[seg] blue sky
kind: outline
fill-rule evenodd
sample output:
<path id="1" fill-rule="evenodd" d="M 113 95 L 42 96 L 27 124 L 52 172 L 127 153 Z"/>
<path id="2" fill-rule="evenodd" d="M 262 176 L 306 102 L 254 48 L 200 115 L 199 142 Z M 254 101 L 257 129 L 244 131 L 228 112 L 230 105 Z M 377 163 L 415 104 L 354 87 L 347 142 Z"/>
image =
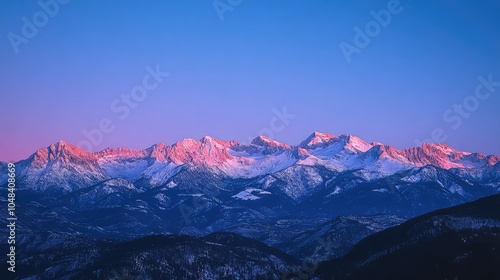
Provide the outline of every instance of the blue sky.
<path id="1" fill-rule="evenodd" d="M 425 139 L 445 143 L 462 150 L 500 154 L 500 136 L 499 123 L 500 87 L 494 86 L 491 92 L 483 85 L 481 100 L 473 95 L 480 84 L 478 76 L 500 82 L 500 16 L 500 3 L 493 1 L 399 1 L 290 1 L 243 0 L 219 16 L 213 1 L 72 1 L 58 5 L 58 10 L 28 39 L 23 34 L 24 20 L 43 22 L 43 4 L 51 1 L 4 1 L 0 3 L 0 76 L 0 98 L 3 133 L 0 142 L 0 160 L 17 160 L 28 156 L 37 149 L 62 139 L 72 143 L 88 143 L 93 150 L 115 147 L 145 148 L 157 142 L 172 143 L 183 138 L 200 138 L 207 134 L 217 138 L 245 141 L 262 133 L 289 144 L 297 144 L 315 130 L 338 134 L 354 134 L 368 141 L 380 141 L 403 149 Z M 136 105 L 125 118 L 110 107 L 122 94 L 129 95 L 134 88 L 143 84 L 149 66 L 170 73 Z M 362 30 L 374 20 L 373 13 L 388 10 L 388 5 L 397 5 L 398 12 L 370 38 L 370 42 L 347 60 L 339 46 L 343 42 L 355 47 L 356 26 Z M 94 142 L 83 133 L 98 130 L 103 119 L 111 122 L 112 132 L 102 132 L 102 138 L 95 135 Z M 270 123 L 284 107 L 295 117 L 270 127 Z M 454 110 L 454 103 L 466 106 L 462 114 Z M 22 37 L 25 43 L 12 43 L 14 36 Z M 216 6 L 230 5 L 228 0 L 221 0 Z"/>

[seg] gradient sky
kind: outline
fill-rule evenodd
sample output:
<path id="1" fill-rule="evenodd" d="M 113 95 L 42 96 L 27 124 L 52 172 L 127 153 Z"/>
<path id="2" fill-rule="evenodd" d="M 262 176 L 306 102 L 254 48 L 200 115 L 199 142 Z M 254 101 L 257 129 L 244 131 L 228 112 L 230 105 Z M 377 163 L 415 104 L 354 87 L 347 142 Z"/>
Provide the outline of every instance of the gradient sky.
<path id="1" fill-rule="evenodd" d="M 17 55 L 9 39 L 10 32 L 22 36 L 23 16 L 33 23 L 33 16 L 42 9 L 36 1 L 0 0 L 0 118 L 2 130 L 0 141 L 0 161 L 10 161 L 26 158 L 37 149 L 62 139 L 75 144 L 86 139 L 81 130 L 97 129 L 102 118 L 109 118 L 115 127 L 93 150 L 115 147 L 145 148 L 159 142 L 170 144 L 183 138 L 200 138 L 207 134 L 220 139 L 247 141 L 266 129 L 277 111 L 285 107 L 289 113 L 296 115 L 282 130 L 272 132 L 275 139 L 296 145 L 315 130 L 336 134 L 354 134 L 368 141 L 378 141 L 401 148 L 415 146 L 416 140 L 431 138 L 434 129 L 442 129 L 447 137 L 444 142 L 458 149 L 489 154 L 500 154 L 500 86 L 485 100 L 480 100 L 478 108 L 462 119 L 461 125 L 443 120 L 443 113 L 470 98 L 479 84 L 478 77 L 492 75 L 493 80 L 500 81 L 500 3 L 496 1 L 401 1 L 402 12 L 392 15 L 391 20 L 348 64 L 339 46 L 341 42 L 354 45 L 355 26 L 362 28 L 374 18 L 370 12 L 385 9 L 390 1 L 351 1 L 245 0 L 219 18 L 212 1 L 177 0 L 173 1 L 72 1 L 59 7 L 59 11 L 25 44 L 19 44 Z M 148 65 L 171 74 L 123 119 L 109 108 L 113 101 L 142 83 Z"/>

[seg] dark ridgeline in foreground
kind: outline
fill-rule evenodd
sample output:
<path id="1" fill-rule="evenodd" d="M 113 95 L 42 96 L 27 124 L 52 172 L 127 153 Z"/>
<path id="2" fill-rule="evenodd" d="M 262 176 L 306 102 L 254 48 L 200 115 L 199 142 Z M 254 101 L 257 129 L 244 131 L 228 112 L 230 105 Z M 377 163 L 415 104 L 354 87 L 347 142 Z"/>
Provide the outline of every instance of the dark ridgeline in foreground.
<path id="1" fill-rule="evenodd" d="M 203 237 L 197 237 L 181 235 L 155 235 L 124 242 L 85 239 L 72 237 L 65 240 L 60 240 L 61 243 L 37 252 L 18 252 L 23 256 L 18 263 L 16 276 L 23 278 L 35 275 L 41 279 L 194 279 L 280 279 L 285 272 L 296 269 L 300 266 L 300 262 L 295 258 L 255 240 L 231 233 L 214 233 Z M 11 273 L 2 270 L 0 279 L 13 279 Z"/>
<path id="2" fill-rule="evenodd" d="M 291 280 L 293 275 L 309 276 L 298 259 L 253 239 L 230 233 L 215 233 L 202 237 L 175 235 L 154 235 L 128 241 L 98 240 L 68 235 L 43 236 L 42 245 L 35 250 L 22 250 L 18 253 L 23 256 L 18 265 L 18 276 L 25 277 L 36 275 L 42 279 L 173 279 L 172 274 L 177 279 L 279 279 L 287 274 Z M 499 194 L 461 205 L 432 212 L 371 235 L 358 242 L 346 255 L 320 263 L 310 278 L 325 279 L 500 279 L 500 198 Z M 1 271 L 2 279 L 9 279 L 10 273 Z M 25 240 L 26 244 L 35 243 L 31 240 Z M 5 244 L 0 249 L 6 250 Z"/>
<path id="3" fill-rule="evenodd" d="M 323 279 L 378 279 L 500 279 L 500 195 L 496 195 L 450 208 L 435 211 L 410 220 L 398 226 L 381 231 L 364 239 L 354 246 L 348 254 L 341 258 L 321 263 L 315 275 Z"/>

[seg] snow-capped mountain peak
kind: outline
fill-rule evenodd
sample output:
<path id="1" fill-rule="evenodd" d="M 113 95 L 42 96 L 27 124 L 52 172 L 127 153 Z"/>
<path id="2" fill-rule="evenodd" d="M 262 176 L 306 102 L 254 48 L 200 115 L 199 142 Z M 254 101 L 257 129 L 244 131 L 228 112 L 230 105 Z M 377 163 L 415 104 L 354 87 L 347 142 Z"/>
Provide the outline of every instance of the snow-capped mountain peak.
<path id="1" fill-rule="evenodd" d="M 144 157 L 148 154 L 146 150 L 139 150 L 124 148 L 107 148 L 97 153 L 96 156 L 102 158 L 116 159 L 125 158 L 139 158 Z"/>
<path id="2" fill-rule="evenodd" d="M 163 162 L 167 161 L 167 154 L 166 156 L 168 146 L 163 143 L 159 143 L 152 146 L 148 149 L 149 153 L 149 157 L 150 157 L 158 161 Z"/>
<path id="3" fill-rule="evenodd" d="M 305 140 L 301 143 L 300 142 L 299 146 L 307 149 L 314 149 L 320 147 L 324 147 L 328 146 L 331 142 L 333 142 L 338 139 L 338 137 L 327 133 L 324 133 L 315 131 Z"/>
<path id="4" fill-rule="evenodd" d="M 205 136 L 199 141 L 203 144 L 208 145 L 222 149 L 227 149 L 239 144 L 237 141 L 229 141 L 217 139 L 209 136 Z"/>
<path id="5" fill-rule="evenodd" d="M 277 148 L 288 149 L 292 148 L 289 145 L 282 143 L 268 137 L 264 136 L 259 136 L 252 140 L 251 144 L 259 146 Z"/>
<path id="6" fill-rule="evenodd" d="M 495 155 L 486 156 L 480 153 L 472 153 L 459 151 L 444 144 L 425 144 L 421 146 L 401 150 L 377 142 L 369 143 L 356 136 L 344 134 L 338 137 L 327 133 L 315 132 L 297 146 L 291 146 L 262 135 L 254 139 L 251 145 L 242 145 L 235 141 L 226 141 L 207 136 L 199 140 L 188 138 L 170 145 L 159 143 L 144 150 L 138 150 L 122 148 L 108 148 L 99 152 L 89 152 L 63 141 L 58 142 L 39 150 L 20 164 L 22 171 L 30 180 L 34 180 L 42 174 L 48 174 L 45 181 L 65 185 L 67 173 L 77 170 L 79 181 L 78 185 L 106 178 L 120 178 L 153 180 L 155 185 L 164 183 L 181 168 L 195 167 L 233 178 L 251 178 L 283 171 L 293 173 L 296 166 L 316 167 L 335 172 L 354 171 L 364 175 L 367 179 L 391 175 L 404 170 L 409 170 L 429 165 L 444 169 L 461 169 L 463 174 L 468 169 L 472 169 L 473 177 L 478 178 L 488 168 L 500 163 L 500 157 Z"/>
<path id="7" fill-rule="evenodd" d="M 372 145 L 358 137 L 353 135 L 348 135 L 344 134 L 339 137 L 339 139 L 344 145 L 344 149 L 347 149 L 353 152 L 365 152 L 372 148 Z"/>
<path id="8" fill-rule="evenodd" d="M 61 140 L 61 141 L 54 143 L 47 147 L 39 149 L 36 153 L 32 155 L 32 164 L 37 167 L 43 166 L 51 162 L 59 161 L 65 163 L 78 159 L 83 160 L 91 160 L 95 158 L 93 154 L 82 149 L 76 146 Z"/>
<path id="9" fill-rule="evenodd" d="M 311 156 L 312 155 L 308 152 L 309 151 L 305 149 L 300 147 L 297 147 L 295 154 L 296 157 L 300 159 L 305 159 Z"/>

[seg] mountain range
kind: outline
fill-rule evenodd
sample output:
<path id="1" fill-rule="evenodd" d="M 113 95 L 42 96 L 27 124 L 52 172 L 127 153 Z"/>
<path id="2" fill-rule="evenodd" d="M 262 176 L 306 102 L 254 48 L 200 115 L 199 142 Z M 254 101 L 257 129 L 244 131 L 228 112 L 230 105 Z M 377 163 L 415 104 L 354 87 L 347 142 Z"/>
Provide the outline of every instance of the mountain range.
<path id="1" fill-rule="evenodd" d="M 456 150 L 444 144 L 429 144 L 401 150 L 378 142 L 369 143 L 353 135 L 334 136 L 326 133 L 315 132 L 295 147 L 263 136 L 256 137 L 249 145 L 217 139 L 207 136 L 199 140 L 185 139 L 171 145 L 157 144 L 143 150 L 120 148 L 110 148 L 97 152 L 88 152 L 63 140 L 37 151 L 28 158 L 15 163 L 17 187 L 16 193 L 19 236 L 25 253 L 42 252 L 62 246 L 75 249 L 80 245 L 94 253 L 100 245 L 113 251 L 116 246 L 149 237 L 164 240 L 162 236 L 191 236 L 189 243 L 214 249 L 213 244 L 203 238 L 212 234 L 235 234 L 270 246 L 287 254 L 276 267 L 263 266 L 263 271 L 272 271 L 273 275 L 292 269 L 299 259 L 311 258 L 318 262 L 342 257 L 364 238 L 434 210 L 458 205 L 498 193 L 500 189 L 500 157 Z M 7 163 L 0 163 L 0 202 L 7 203 Z M 103 269 L 106 275 L 112 273 L 104 268 L 86 267 L 91 275 Z M 70 279 L 73 272 L 62 272 L 55 267 L 62 279 Z M 40 269 L 48 269 L 46 265 L 32 267 L 34 273 Z M 130 254 L 147 254 L 134 249 Z M 0 212 L 0 218 L 6 219 L 6 213 Z M 212 275 L 224 275 L 223 269 Z M 267 254 L 265 258 L 277 259 Z"/>
<path id="2" fill-rule="evenodd" d="M 121 178 L 131 180 L 144 178 L 153 186 L 164 184 L 174 174 L 187 165 L 204 168 L 220 175 L 232 178 L 252 178 L 276 173 L 296 166 L 315 167 L 321 166 L 332 172 L 361 171 L 359 175 L 367 179 L 381 178 L 402 171 L 431 165 L 446 170 L 476 170 L 476 172 L 467 172 L 470 176 L 479 177 L 489 168 L 493 168 L 500 160 L 500 156 L 465 152 L 454 149 L 444 144 L 424 144 L 420 147 L 415 147 L 401 150 L 379 143 L 369 143 L 355 136 L 349 135 L 334 136 L 326 133 L 315 132 L 297 146 L 292 146 L 261 136 L 254 139 L 250 145 L 242 145 L 235 141 L 224 141 L 207 136 L 197 141 L 193 139 L 185 139 L 172 145 L 156 144 L 144 150 L 137 150 L 122 148 L 109 148 L 99 152 L 92 153 L 65 142 L 61 141 L 39 150 L 27 159 L 17 163 L 21 168 L 20 175 L 27 184 L 34 184 L 36 180 L 44 180 L 35 188 L 60 188 L 64 191 L 71 191 L 106 179 Z M 298 192 L 295 196 L 301 196 Z"/>

